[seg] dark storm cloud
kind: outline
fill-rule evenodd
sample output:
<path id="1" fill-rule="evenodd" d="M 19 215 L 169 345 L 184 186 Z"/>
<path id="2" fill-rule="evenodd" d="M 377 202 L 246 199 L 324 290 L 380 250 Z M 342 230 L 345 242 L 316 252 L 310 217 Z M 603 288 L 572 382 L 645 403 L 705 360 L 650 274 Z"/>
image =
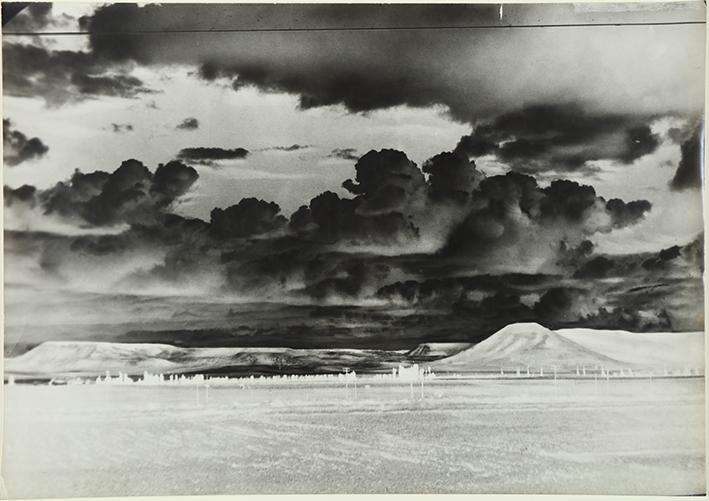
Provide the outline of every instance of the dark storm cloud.
<path id="1" fill-rule="evenodd" d="M 460 203 L 465 203 L 483 179 L 483 175 L 477 170 L 474 162 L 470 162 L 466 157 L 457 153 L 445 152 L 437 155 L 426 161 L 423 165 L 423 172 L 429 174 L 430 194 L 432 199 L 439 201 L 448 200 Z"/>
<path id="2" fill-rule="evenodd" d="M 497 152 L 498 148 L 498 143 L 496 139 L 487 136 L 492 134 L 492 129 L 488 126 L 482 125 L 477 127 L 472 134 L 461 137 L 454 151 L 457 153 L 470 157 L 478 157 Z"/>
<path id="3" fill-rule="evenodd" d="M 130 97 L 142 93 L 146 93 L 150 92 L 148 89 L 144 88 L 141 80 L 130 75 L 112 74 L 97 76 L 85 74 L 75 73 L 71 77 L 71 82 L 81 94 L 92 95 L 98 95 L 120 97 Z"/>
<path id="4" fill-rule="evenodd" d="M 546 289 L 559 281 L 561 277 L 557 275 L 509 273 L 496 275 L 489 274 L 457 277 L 439 277 L 422 280 L 410 280 L 403 282 L 399 281 L 388 284 L 378 289 L 377 297 L 396 302 L 403 301 L 407 303 L 432 306 L 450 304 L 456 302 L 472 305 L 484 298 L 490 298 L 500 295 L 515 296 L 519 302 L 520 296 L 532 292 Z"/>
<path id="5" fill-rule="evenodd" d="M 63 50 L 52 50 L 42 47 L 18 44 L 5 41 L 3 45 L 3 88 L 6 95 L 24 97 L 42 97 L 49 105 L 58 105 L 91 97 L 102 96 L 110 96 L 131 98 L 153 91 L 144 86 L 141 80 L 126 73 L 121 66 L 95 57 L 93 53 Z"/>
<path id="6" fill-rule="evenodd" d="M 581 265 L 586 271 L 575 276 L 513 273 L 455 277 L 442 277 L 391 283 L 380 288 L 375 296 L 396 305 L 418 306 L 418 311 L 430 310 L 449 311 L 462 321 L 460 327 L 470 329 L 471 340 L 480 331 L 491 333 L 510 322 L 535 321 L 553 328 L 584 326 L 606 329 L 627 329 L 632 331 L 683 330 L 701 329 L 702 321 L 701 276 L 692 256 L 695 243 L 680 248 L 679 254 L 672 248 L 661 251 L 666 259 L 663 266 L 650 271 L 639 265 L 649 255 L 645 254 L 617 256 L 613 259 L 603 256 L 591 256 L 586 243 L 580 254 L 585 263 Z M 699 294 L 699 299 L 692 298 L 692 294 Z M 689 264 L 691 273 L 685 274 Z"/>
<path id="7" fill-rule="evenodd" d="M 49 151 L 49 147 L 42 142 L 38 137 L 29 138 L 22 132 L 13 128 L 10 119 L 3 119 L 3 160 L 6 166 L 15 166 L 26 161 L 38 159 L 45 155 Z"/>
<path id="8" fill-rule="evenodd" d="M 280 212 L 280 208 L 275 202 L 268 202 L 254 198 L 244 198 L 237 204 L 224 209 L 216 208 L 211 211 L 210 218 L 211 230 L 217 238 L 223 239 L 232 238 L 241 238 L 266 233 L 285 227 L 287 220 Z"/>
<path id="9" fill-rule="evenodd" d="M 626 164 L 630 164 L 639 158 L 655 151 L 659 145 L 659 140 L 658 135 L 653 133 L 648 125 L 641 124 L 630 127 L 625 130 L 625 144 L 626 148 L 624 152 L 620 152 L 617 159 Z M 607 158 L 615 158 L 611 156 Z"/>
<path id="10" fill-rule="evenodd" d="M 418 193 L 425 189 L 425 179 L 419 168 L 402 152 L 389 149 L 385 149 L 377 152 L 373 150 L 362 156 L 355 165 L 356 175 L 355 180 L 347 179 L 342 186 L 351 193 L 357 195 L 360 202 L 358 209 L 359 213 L 377 214 L 404 210 L 409 203 L 416 198 Z"/>
<path id="11" fill-rule="evenodd" d="M 627 165 L 652 152 L 659 146 L 659 138 L 644 121 L 649 121 L 653 118 L 616 114 L 605 114 L 587 111 L 577 104 L 569 103 L 558 105 L 536 105 L 500 115 L 492 120 L 477 124 L 472 134 L 461 138 L 455 151 L 470 157 L 476 157 L 493 154 L 502 161 L 521 171 L 573 171 L 583 168 L 587 162 L 595 160 L 613 160 Z"/>
<path id="12" fill-rule="evenodd" d="M 403 152 L 388 149 L 378 151 L 372 150 L 360 158 L 355 165 L 356 177 L 343 182 L 343 187 L 355 196 L 351 198 L 341 198 L 338 194 L 328 191 L 313 198 L 308 205 L 301 206 L 291 217 L 289 227 L 301 238 L 313 241 L 334 243 L 343 242 L 365 245 L 378 245 L 412 243 L 419 237 L 419 229 L 413 220 L 422 209 L 426 201 L 426 183 L 422 172 Z"/>
<path id="13" fill-rule="evenodd" d="M 232 149 L 228 149 L 217 147 L 193 147 L 181 149 L 178 155 L 178 159 L 209 165 L 213 164 L 216 161 L 241 159 L 245 158 L 249 155 L 249 151 L 240 147 Z"/>
<path id="14" fill-rule="evenodd" d="M 357 150 L 354 148 L 336 148 L 331 151 L 328 157 L 333 158 L 339 158 L 339 159 L 355 161 L 359 159 L 359 155 L 357 154 Z"/>
<path id="15" fill-rule="evenodd" d="M 555 287 L 545 292 L 534 306 L 536 320 L 552 328 L 572 327 L 579 326 L 602 329 L 620 329 L 638 332 L 659 331 L 669 331 L 673 329 L 672 320 L 663 302 L 664 293 L 654 298 L 652 294 L 634 294 L 620 293 L 603 285 L 591 288 L 584 284 L 579 284 L 579 287 Z M 600 300 L 598 294 L 608 293 L 612 299 L 606 302 Z"/>
<path id="16" fill-rule="evenodd" d="M 583 36 L 585 43 L 577 43 L 578 30 L 531 30 L 409 29 L 538 23 L 545 20 L 576 22 L 616 21 L 621 18 L 646 21 L 648 15 L 667 20 L 677 14 L 669 11 L 587 14 L 571 6 L 509 6 L 501 20 L 495 5 L 276 5 L 148 5 L 114 4 L 101 7 L 92 15 L 81 19 L 83 29 L 89 29 L 92 52 L 99 57 L 120 63 L 132 61 L 145 65 L 186 64 L 198 69 L 197 75 L 206 80 L 231 79 L 235 90 L 247 85 L 297 95 L 302 108 L 341 104 L 355 113 L 401 105 L 417 106 L 445 105 L 459 121 L 470 122 L 533 102 L 551 102 L 560 95 L 584 101 L 592 109 L 661 113 L 700 108 L 703 86 L 689 82 L 701 81 L 701 74 L 680 56 L 677 33 L 667 29 L 649 36 L 644 29 L 619 29 L 610 35 L 590 31 Z M 242 29 L 246 31 L 213 35 L 214 30 Z M 620 82 L 624 87 L 612 93 L 607 90 Z M 630 139 L 647 140 L 643 131 Z M 253 33 L 247 31 L 255 26 L 267 31 Z M 539 53 L 545 53 L 544 64 L 537 62 Z M 681 12 L 686 17 L 696 16 L 696 12 Z M 627 50 L 617 51 L 618 43 L 623 43 Z"/>
<path id="17" fill-rule="evenodd" d="M 50 189 L 41 192 L 40 196 L 44 210 L 49 214 L 55 213 L 64 216 L 72 216 L 81 213 L 85 204 L 90 200 L 100 195 L 106 182 L 110 176 L 109 172 L 100 171 L 96 171 L 86 174 L 76 170 L 68 182 L 60 182 Z"/>
<path id="18" fill-rule="evenodd" d="M 325 299 L 330 297 L 343 298 L 359 298 L 365 290 L 375 284 L 379 283 L 389 276 L 390 269 L 386 264 L 355 258 L 335 258 L 325 255 L 312 260 L 308 264 L 305 271 L 306 281 L 310 284 L 305 291 L 308 295 L 316 299 Z"/>
<path id="19" fill-rule="evenodd" d="M 165 164 L 160 164 L 155 172 L 150 189 L 150 193 L 154 199 L 157 207 L 166 207 L 174 200 L 188 191 L 189 189 L 199 176 L 197 172 L 191 167 L 185 165 L 177 161 L 172 161 Z"/>
<path id="20" fill-rule="evenodd" d="M 578 317 L 574 323 L 599 328 L 626 329 L 637 331 L 660 330 L 701 330 L 704 316 L 702 286 L 703 235 L 699 235 L 694 241 L 682 246 L 672 246 L 655 253 L 646 253 L 608 256 L 600 255 L 585 256 L 578 265 L 578 270 L 574 275 L 582 289 L 586 290 L 584 307 L 576 312 Z"/>
<path id="21" fill-rule="evenodd" d="M 290 217 L 289 230 L 302 241 L 317 245 L 331 245 L 354 249 L 369 246 L 406 246 L 414 244 L 420 236 L 419 228 L 414 221 L 425 202 L 426 186 L 423 174 L 403 152 L 392 150 L 372 150 L 359 159 L 355 166 L 356 172 L 355 179 L 347 179 L 343 185 L 347 190 L 354 194 L 354 198 L 341 198 L 338 194 L 327 191 L 313 198 L 308 205 L 302 206 Z"/>
<path id="22" fill-rule="evenodd" d="M 616 264 L 612 259 L 602 256 L 598 256 L 588 261 L 573 275 L 578 278 L 605 278 L 614 271 Z"/>
<path id="23" fill-rule="evenodd" d="M 703 125 L 697 125 L 692 134 L 681 146 L 681 157 L 680 162 L 670 185 L 673 190 L 683 190 L 693 188 L 701 188 L 702 180 L 702 155 Z"/>
<path id="24" fill-rule="evenodd" d="M 50 24 L 52 20 L 51 14 L 52 8 L 52 4 L 43 2 L 33 2 L 23 9 L 18 15 L 13 18 L 11 27 L 13 31 L 33 32 L 41 30 Z"/>
<path id="25" fill-rule="evenodd" d="M 37 192 L 37 188 L 31 185 L 23 185 L 16 189 L 12 189 L 7 186 L 4 186 L 4 202 L 5 206 L 10 207 L 16 202 L 19 203 L 26 203 L 33 207 L 36 202 L 35 197 Z"/>
<path id="26" fill-rule="evenodd" d="M 657 256 L 648 259 L 642 262 L 642 267 L 648 270 L 659 269 L 664 268 L 670 262 L 680 257 L 682 253 L 682 248 L 676 245 L 660 251 Z"/>
<path id="27" fill-rule="evenodd" d="M 580 309 L 580 304 L 585 298 L 585 291 L 581 289 L 570 287 L 552 287 L 545 292 L 534 306 L 534 311 L 538 318 L 543 319 L 547 324 L 551 321 L 565 321 L 574 320 Z"/>
<path id="28" fill-rule="evenodd" d="M 192 62 L 199 67 L 198 73 L 203 79 L 232 78 L 234 89 L 251 84 L 266 90 L 299 94 L 302 109 L 342 103 L 351 111 L 367 111 L 404 104 L 423 106 L 447 101 L 440 91 L 445 86 L 440 79 L 419 79 L 417 70 L 402 60 L 414 38 L 409 34 L 388 34 L 383 37 L 391 41 L 386 44 L 394 54 L 386 58 L 389 69 L 381 72 L 383 59 L 372 54 L 364 58 L 357 56 L 338 40 L 331 49 L 319 42 L 319 38 L 303 31 L 294 43 L 290 42 L 288 51 L 272 50 L 254 52 L 254 43 L 250 40 L 242 46 L 243 57 L 226 57 L 189 50 L 176 54 L 154 47 L 152 39 L 140 39 L 125 32 L 141 27 L 152 30 L 181 29 L 214 18 L 217 23 L 224 15 L 246 26 L 263 25 L 263 19 L 268 19 L 269 25 L 288 27 L 301 24 L 305 27 L 354 25 L 367 27 L 400 25 L 413 26 L 460 23 L 462 18 L 469 22 L 494 21 L 498 18 L 495 6 L 389 6 L 327 5 L 277 6 L 241 6 L 204 8 L 199 20 L 195 20 L 193 7 L 148 5 L 143 7 L 127 4 L 114 4 L 97 9 L 93 16 L 82 18 L 83 27 L 92 31 L 91 46 L 96 54 L 119 62 L 136 61 L 142 64 L 159 64 L 163 62 Z M 361 45 L 362 37 L 355 34 L 351 37 L 354 46 Z M 370 68 L 357 68 L 358 64 L 371 60 Z M 284 54 L 293 50 L 302 54 L 294 58 Z M 437 41 L 437 50 L 443 50 L 443 41 Z M 103 36 L 101 32 L 112 32 L 112 36 Z M 337 52 L 342 52 L 345 57 L 337 58 Z M 286 64 L 278 61 L 285 56 Z M 380 38 L 376 32 L 368 35 Z"/>
<path id="29" fill-rule="evenodd" d="M 562 241 L 557 264 L 563 269 L 571 273 L 574 278 L 587 279 L 613 278 L 635 276 L 650 280 L 656 273 L 685 271 L 692 270 L 696 273 L 701 272 L 703 265 L 703 235 L 699 235 L 695 240 L 683 246 L 676 245 L 662 249 L 654 253 L 643 253 L 624 255 L 607 255 L 594 253 L 595 246 L 589 241 L 584 241 L 576 247 L 571 247 Z"/>
<path id="30" fill-rule="evenodd" d="M 398 241 L 413 241 L 418 235 L 418 228 L 399 211 L 385 211 L 378 213 L 361 214 L 358 210 L 362 203 L 356 199 L 341 198 L 337 194 L 327 191 L 313 198 L 308 205 L 298 209 L 291 217 L 290 226 L 300 237 L 310 241 L 320 242 L 324 244 L 336 244 L 340 242 L 353 242 L 361 244 L 374 244 L 381 245 L 392 244 Z"/>
<path id="31" fill-rule="evenodd" d="M 195 130 L 199 128 L 199 120 L 193 117 L 189 117 L 184 119 L 181 123 L 176 126 L 177 129 L 188 130 Z"/>
<path id="32" fill-rule="evenodd" d="M 638 200 L 627 203 L 619 199 L 610 199 L 606 204 L 606 211 L 611 215 L 613 222 L 613 227 L 618 228 L 622 228 L 634 224 L 643 217 L 646 212 L 650 211 L 652 204 L 646 200 Z"/>

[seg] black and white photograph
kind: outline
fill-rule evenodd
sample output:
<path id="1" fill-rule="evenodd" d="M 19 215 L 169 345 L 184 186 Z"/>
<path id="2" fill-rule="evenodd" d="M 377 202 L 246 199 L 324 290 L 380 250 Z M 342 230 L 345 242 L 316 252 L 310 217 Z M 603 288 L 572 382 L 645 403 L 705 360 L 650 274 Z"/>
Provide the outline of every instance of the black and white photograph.
<path id="1" fill-rule="evenodd" d="M 707 7 L 703 1 L 684 2 L 464 4 L 2 2 L 3 234 L 3 369 L 0 497 L 4 499 L 275 494 L 449 494 L 706 495 L 703 182 Z"/>

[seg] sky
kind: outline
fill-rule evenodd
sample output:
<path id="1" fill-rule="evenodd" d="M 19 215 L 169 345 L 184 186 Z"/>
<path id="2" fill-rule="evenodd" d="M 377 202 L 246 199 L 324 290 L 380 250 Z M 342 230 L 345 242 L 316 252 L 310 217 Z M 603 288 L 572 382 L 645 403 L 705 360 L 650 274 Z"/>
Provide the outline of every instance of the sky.
<path id="1" fill-rule="evenodd" d="M 33 4 L 3 26 L 3 85 L 6 283 L 18 290 L 8 293 L 10 323 L 31 324 L 21 306 L 30 294 L 56 323 L 97 323 L 90 299 L 56 307 L 56 291 L 99 295 L 97 301 L 120 323 L 136 309 L 123 295 L 210 297 L 208 303 L 272 301 L 293 306 L 383 308 L 387 326 L 398 325 L 402 304 L 417 311 L 449 311 L 463 303 L 478 323 L 473 336 L 489 335 L 490 326 L 531 315 L 550 324 L 624 326 L 638 330 L 695 328 L 700 301 L 689 290 L 701 275 L 702 220 L 700 163 L 704 96 L 704 5 L 695 3 L 646 4 L 454 5 Z M 629 290 L 646 282 L 661 283 L 667 292 L 629 300 Z M 342 335 L 381 339 L 381 326 L 368 330 L 363 320 Z M 493 302 L 512 306 L 483 321 L 479 311 Z M 612 290 L 617 299 L 586 304 L 589 297 Z M 452 325 L 434 335 L 445 339 L 464 335 Z M 668 321 L 662 313 L 673 300 L 683 303 Z M 517 284 L 510 272 L 535 277 L 532 284 Z M 481 275 L 495 275 L 494 286 L 474 282 Z M 549 310 L 563 303 L 574 314 Z M 200 323 L 229 313 L 219 310 Z M 366 320 L 380 315 L 366 309 Z"/>

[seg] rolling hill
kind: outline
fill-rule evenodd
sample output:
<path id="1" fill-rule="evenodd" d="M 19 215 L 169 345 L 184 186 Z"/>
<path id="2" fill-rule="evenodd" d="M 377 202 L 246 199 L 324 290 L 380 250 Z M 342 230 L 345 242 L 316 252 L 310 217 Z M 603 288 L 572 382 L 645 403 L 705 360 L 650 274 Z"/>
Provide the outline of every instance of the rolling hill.
<path id="1" fill-rule="evenodd" d="M 153 373 L 193 373 L 252 374 L 281 372 L 290 373 L 325 372 L 338 372 L 346 368 L 357 370 L 388 369 L 405 360 L 405 352 L 348 349 L 316 350 L 281 348 L 183 348 L 165 344 L 94 342 L 67 341 L 50 342 L 43 343 L 19 357 L 5 359 L 5 372 L 19 377 L 94 376 L 103 374 L 107 371 L 113 373 L 124 372 L 130 375 L 138 375 L 146 371 Z"/>

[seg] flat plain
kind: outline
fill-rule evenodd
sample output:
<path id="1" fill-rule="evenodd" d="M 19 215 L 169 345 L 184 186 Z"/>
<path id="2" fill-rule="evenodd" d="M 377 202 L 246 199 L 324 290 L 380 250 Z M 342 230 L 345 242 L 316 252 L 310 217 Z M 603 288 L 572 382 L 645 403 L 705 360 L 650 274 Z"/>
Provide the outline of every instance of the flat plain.
<path id="1" fill-rule="evenodd" d="M 163 386 L 49 386 L 5 385 L 5 433 L 2 472 L 10 498 L 96 496 L 282 493 L 560 493 L 583 494 L 696 494 L 705 493 L 704 379 L 695 378 L 592 380 L 476 379 L 431 381 L 424 387 L 360 380 L 356 393 L 342 384 L 197 387 Z"/>

